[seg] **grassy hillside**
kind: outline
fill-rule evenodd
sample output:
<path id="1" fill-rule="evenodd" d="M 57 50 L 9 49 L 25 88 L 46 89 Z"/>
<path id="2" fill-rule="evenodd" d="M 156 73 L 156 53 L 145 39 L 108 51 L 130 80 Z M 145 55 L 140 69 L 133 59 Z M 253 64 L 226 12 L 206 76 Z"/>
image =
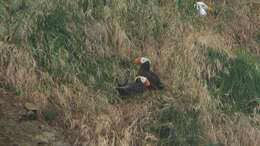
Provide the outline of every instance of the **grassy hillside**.
<path id="1" fill-rule="evenodd" d="M 257 1 L 237 0 L 224 1 L 204 0 L 214 7 L 213 12 L 205 17 L 198 16 L 193 6 L 195 0 L 176 1 L 170 0 L 66 0 L 0 0 L 0 96 L 0 113 L 8 118 L 0 118 L 0 126 L 7 129 L 0 132 L 0 145 L 10 145 L 18 142 L 21 146 L 28 145 L 29 132 L 21 130 L 22 136 L 17 136 L 11 131 L 16 130 L 11 126 L 5 125 L 9 119 L 19 127 L 19 123 L 13 114 L 20 118 L 22 113 L 16 112 L 10 107 L 4 109 L 4 103 L 19 102 L 22 106 L 29 102 L 38 107 L 38 112 L 41 118 L 35 120 L 45 125 L 57 129 L 55 133 L 70 145 L 129 145 L 133 146 L 140 145 L 151 146 L 155 145 L 168 146 L 219 146 L 244 145 L 257 146 L 260 142 L 260 73 L 259 69 L 260 63 L 260 5 Z M 137 97 L 122 99 L 115 92 L 116 78 L 122 79 L 126 76 L 133 80 L 139 67 L 132 64 L 133 59 L 138 56 L 145 56 L 151 59 L 153 71 L 159 75 L 166 86 L 165 91 L 151 91 Z M 32 139 L 30 145 L 36 145 Z M 17 137 L 11 140 L 7 137 Z M 50 142 L 44 144 L 49 145 L 54 144 Z"/>

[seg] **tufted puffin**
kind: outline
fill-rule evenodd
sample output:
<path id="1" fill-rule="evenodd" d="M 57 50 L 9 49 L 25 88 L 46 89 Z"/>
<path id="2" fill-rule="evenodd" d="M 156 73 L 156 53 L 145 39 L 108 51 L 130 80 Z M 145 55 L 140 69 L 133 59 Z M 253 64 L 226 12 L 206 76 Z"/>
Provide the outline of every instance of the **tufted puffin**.
<path id="1" fill-rule="evenodd" d="M 150 67 L 151 63 L 150 59 L 143 57 L 139 57 L 134 60 L 134 64 L 140 64 L 141 66 L 138 72 L 139 77 L 140 76 L 143 76 L 147 78 L 150 81 L 151 85 L 149 88 L 150 89 L 156 89 L 160 90 L 164 89 L 164 86 L 159 78 L 155 73 L 150 70 Z"/>
<path id="2" fill-rule="evenodd" d="M 150 86 L 150 83 L 148 79 L 142 76 L 138 76 L 135 78 L 135 82 L 124 85 L 123 86 L 119 84 L 117 88 L 116 88 L 120 96 L 134 96 L 136 95 L 144 92 L 146 88 Z"/>

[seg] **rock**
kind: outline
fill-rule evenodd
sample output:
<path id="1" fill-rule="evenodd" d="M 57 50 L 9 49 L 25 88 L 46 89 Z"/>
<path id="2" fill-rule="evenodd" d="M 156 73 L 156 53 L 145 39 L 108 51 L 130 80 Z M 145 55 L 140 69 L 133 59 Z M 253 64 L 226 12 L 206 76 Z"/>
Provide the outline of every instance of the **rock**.
<path id="1" fill-rule="evenodd" d="M 25 105 L 24 105 L 27 110 L 36 111 L 40 110 L 39 109 L 39 107 L 32 103 L 26 102 Z"/>
<path id="2" fill-rule="evenodd" d="M 44 132 L 41 134 L 36 136 L 35 138 L 38 144 L 48 144 L 55 140 L 55 134 L 50 132 Z"/>
<path id="3" fill-rule="evenodd" d="M 58 115 L 58 111 L 57 108 L 56 108 L 52 105 L 48 105 L 42 112 L 43 115 L 45 120 L 47 121 L 51 121 L 56 119 Z"/>
<path id="4" fill-rule="evenodd" d="M 28 111 L 24 114 L 23 114 L 19 120 L 21 123 L 21 121 L 32 120 L 36 120 L 37 118 L 37 113 L 34 111 Z"/>
<path id="5" fill-rule="evenodd" d="M 163 138 L 168 138 L 170 134 L 171 129 L 167 126 L 165 125 L 161 127 L 159 133 L 160 133 L 160 137 Z"/>

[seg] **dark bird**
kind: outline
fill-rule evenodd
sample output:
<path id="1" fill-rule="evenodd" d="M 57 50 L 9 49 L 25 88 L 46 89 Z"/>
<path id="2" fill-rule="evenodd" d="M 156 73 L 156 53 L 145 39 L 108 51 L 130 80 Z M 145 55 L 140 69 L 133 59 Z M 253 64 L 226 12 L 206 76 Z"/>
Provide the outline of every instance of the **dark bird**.
<path id="1" fill-rule="evenodd" d="M 135 78 L 135 82 L 130 83 L 122 85 L 118 84 L 118 88 L 117 86 L 116 88 L 120 96 L 135 96 L 135 95 L 143 93 L 146 89 L 147 88 L 150 86 L 150 83 L 148 79 L 144 77 L 140 76 L 139 76 Z"/>
<path id="2" fill-rule="evenodd" d="M 150 82 L 151 86 L 150 85 L 149 89 L 155 89 L 160 90 L 164 89 L 164 85 L 163 84 L 159 78 L 155 73 L 150 70 L 150 67 L 151 63 L 150 59 L 143 57 L 139 57 L 134 60 L 134 64 L 142 65 L 141 66 L 138 72 L 139 77 L 140 76 L 143 76 L 147 78 Z"/>

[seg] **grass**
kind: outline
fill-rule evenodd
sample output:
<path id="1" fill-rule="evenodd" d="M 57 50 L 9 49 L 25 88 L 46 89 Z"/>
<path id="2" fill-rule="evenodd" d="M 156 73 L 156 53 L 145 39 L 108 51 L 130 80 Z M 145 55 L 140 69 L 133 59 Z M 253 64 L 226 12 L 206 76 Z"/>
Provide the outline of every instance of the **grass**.
<path id="1" fill-rule="evenodd" d="M 194 0 L 181 1 L 141 0 L 114 0 L 110 1 L 96 0 L 78 0 L 74 1 L 62 0 L 56 1 L 46 0 L 42 1 L 24 0 L 0 1 L 0 36 L 0 88 L 8 92 L 17 92 L 22 101 L 38 104 L 41 109 L 45 109 L 50 104 L 60 111 L 58 116 L 48 111 L 44 115 L 47 120 L 56 120 L 60 127 L 75 134 L 68 140 L 73 144 L 102 145 L 144 145 L 152 138 L 151 145 L 248 145 L 257 146 L 259 140 L 257 138 L 259 129 L 251 123 L 256 123 L 260 119 L 255 115 L 260 96 L 258 83 L 260 79 L 258 54 L 253 55 L 252 52 L 258 52 L 256 45 L 259 44 L 258 26 L 257 9 L 249 10 L 250 6 L 234 0 L 224 4 L 214 4 L 214 13 L 206 17 L 198 17 L 193 6 Z M 125 76 L 129 77 L 129 82 L 133 80 L 139 67 L 132 64 L 132 60 L 137 56 L 148 56 L 152 61 L 152 67 L 154 72 L 158 73 L 167 88 L 160 92 L 155 91 L 146 93 L 141 96 L 125 100 L 119 99 L 114 89 L 116 85 L 116 78 L 121 79 Z M 238 51 L 234 48 L 243 48 L 248 51 Z M 246 117 L 245 125 L 241 117 Z M 125 75 L 125 71 L 129 71 L 129 75 Z"/>
<path id="2" fill-rule="evenodd" d="M 160 42 L 160 38 L 162 38 L 166 32 L 167 28 L 167 21 L 166 23 L 162 16 L 161 18 L 161 14 L 162 13 L 158 12 L 159 8 L 159 1 L 156 0 L 152 1 L 148 1 L 136 0 L 136 2 L 127 2 L 128 8 L 127 6 L 126 10 L 121 10 L 122 15 L 120 17 L 119 23 L 121 24 L 126 33 L 130 40 L 134 42 L 136 44 L 142 44 L 143 40 L 144 42 L 147 37 L 148 39 L 152 38 L 158 43 Z M 137 46 L 140 47 L 144 47 L 142 46 Z"/>
<path id="3" fill-rule="evenodd" d="M 259 28 L 256 32 L 256 35 L 255 36 L 257 37 L 255 38 L 257 43 L 260 44 L 260 30 Z"/>
<path id="4" fill-rule="evenodd" d="M 22 91 L 20 91 L 11 85 L 6 83 L 6 82 L 0 80 L 0 89 L 4 89 L 2 90 L 7 91 L 13 93 L 13 94 L 18 96 L 22 93 L 19 93 Z"/>
<path id="5" fill-rule="evenodd" d="M 260 59 L 259 57 L 244 51 L 240 51 L 237 53 L 235 58 L 227 58 L 227 56 L 218 52 L 214 52 L 211 48 L 208 55 L 209 59 L 213 63 L 209 66 L 217 66 L 218 60 L 223 66 L 223 68 L 219 69 L 216 67 L 214 71 L 217 74 L 209 80 L 208 83 L 209 87 L 215 95 L 221 97 L 222 102 L 226 108 L 232 106 L 232 110 L 245 112 L 250 114 L 255 109 L 258 104 L 257 101 L 259 99 L 260 95 L 258 82 L 260 81 L 259 63 Z"/>
<path id="6" fill-rule="evenodd" d="M 114 66 L 118 66 L 120 62 L 121 58 L 114 56 L 110 57 L 97 57 L 97 59 L 93 56 L 87 54 L 85 49 L 86 47 L 85 41 L 86 37 L 84 32 L 84 28 L 87 22 L 84 21 L 83 15 L 80 10 L 76 10 L 77 6 L 67 6 L 70 4 L 63 1 L 60 2 L 62 3 L 56 6 L 57 2 L 54 2 L 54 7 L 48 8 L 44 7 L 37 10 L 44 13 L 37 13 L 27 17 L 33 20 L 32 29 L 25 40 L 29 42 L 26 43 L 29 44 L 30 51 L 36 62 L 38 67 L 42 70 L 46 71 L 53 77 L 55 81 L 62 83 L 70 83 L 74 76 L 78 77 L 81 81 L 87 85 L 92 86 L 94 90 L 101 89 L 107 89 L 111 90 L 111 87 L 107 87 L 106 83 L 110 82 L 114 83 L 115 78 L 111 76 L 110 71 Z M 98 2 L 91 5 L 95 8 L 100 9 Z M 104 42 L 95 42 L 100 44 L 102 48 Z M 45 13 L 48 9 L 49 13 Z M 90 81 L 90 78 L 94 80 Z M 97 15 L 94 13 L 95 17 Z"/>
<path id="7" fill-rule="evenodd" d="M 153 121 L 152 125 L 150 130 L 156 134 L 159 139 L 157 145 L 167 146 L 170 145 L 180 145 L 178 146 L 187 145 L 200 145 L 200 138 L 201 133 L 200 128 L 201 126 L 198 119 L 198 115 L 199 115 L 198 111 L 193 110 L 189 111 L 178 111 L 174 105 L 169 105 L 171 106 L 165 107 L 159 112 L 158 117 L 157 119 Z"/>

